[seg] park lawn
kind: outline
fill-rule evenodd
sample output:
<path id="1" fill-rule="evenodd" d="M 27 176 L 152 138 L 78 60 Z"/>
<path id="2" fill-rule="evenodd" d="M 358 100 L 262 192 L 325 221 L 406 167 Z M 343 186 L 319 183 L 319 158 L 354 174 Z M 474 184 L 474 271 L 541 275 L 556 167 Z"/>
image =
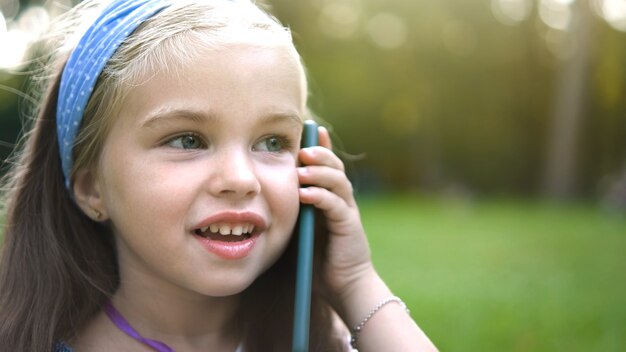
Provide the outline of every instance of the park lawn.
<path id="1" fill-rule="evenodd" d="M 531 201 L 498 200 L 458 201 L 409 197 L 369 197 L 359 197 L 363 221 L 370 240 L 375 265 L 392 289 L 408 303 L 413 317 L 442 351 L 626 351 L 626 216 L 584 204 L 557 205 Z"/>

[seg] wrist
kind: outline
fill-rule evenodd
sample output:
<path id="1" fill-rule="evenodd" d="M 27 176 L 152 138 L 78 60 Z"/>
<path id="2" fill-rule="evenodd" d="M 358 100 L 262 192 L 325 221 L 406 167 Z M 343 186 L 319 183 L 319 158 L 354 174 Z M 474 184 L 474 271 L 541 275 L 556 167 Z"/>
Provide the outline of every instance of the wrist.
<path id="1" fill-rule="evenodd" d="M 348 327 L 353 328 L 358 325 L 374 306 L 392 295 L 391 291 L 377 273 L 373 267 L 363 272 L 364 273 L 345 287 L 343 291 L 337 294 L 335 302 L 333 302 L 333 306 Z"/>
<path id="2" fill-rule="evenodd" d="M 410 311 L 404 302 L 399 297 L 395 296 L 389 296 L 381 301 L 373 307 L 370 311 L 361 321 L 358 325 L 354 326 L 351 330 L 351 341 L 350 341 L 352 348 L 357 349 L 357 341 L 362 330 L 365 326 L 374 316 L 377 313 L 387 305 L 394 302 L 398 304 L 410 315 Z"/>
<path id="3" fill-rule="evenodd" d="M 372 267 L 361 275 L 358 280 L 352 281 L 341 293 L 337 293 L 333 306 L 352 335 L 351 346 L 358 345 L 358 350 L 363 352 L 376 351 L 406 351 L 410 350 L 437 351 L 435 347 L 412 319 L 405 304 L 400 299 L 393 295 L 391 291 Z"/>

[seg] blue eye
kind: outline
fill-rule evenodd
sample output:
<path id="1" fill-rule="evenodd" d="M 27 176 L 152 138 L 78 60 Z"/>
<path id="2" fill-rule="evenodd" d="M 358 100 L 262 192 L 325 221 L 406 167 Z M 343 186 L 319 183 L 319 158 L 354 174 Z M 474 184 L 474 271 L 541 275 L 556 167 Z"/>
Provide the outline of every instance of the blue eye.
<path id="1" fill-rule="evenodd" d="M 271 136 L 262 140 L 253 146 L 253 150 L 257 151 L 274 152 L 279 152 L 287 148 L 288 148 L 288 142 L 285 138 L 277 136 Z"/>
<path id="2" fill-rule="evenodd" d="M 204 143 L 200 137 L 194 134 L 184 134 L 186 135 L 181 135 L 170 140 L 166 144 L 169 146 L 174 148 L 187 150 L 192 149 L 198 149 L 206 147 Z"/>

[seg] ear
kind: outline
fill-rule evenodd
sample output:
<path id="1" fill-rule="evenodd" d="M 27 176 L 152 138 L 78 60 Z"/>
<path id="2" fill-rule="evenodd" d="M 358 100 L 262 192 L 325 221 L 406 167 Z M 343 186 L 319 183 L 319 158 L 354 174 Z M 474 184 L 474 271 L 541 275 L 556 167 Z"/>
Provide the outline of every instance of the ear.
<path id="1" fill-rule="evenodd" d="M 86 215 L 95 221 L 101 222 L 108 219 L 108 214 L 104 200 L 100 191 L 100 187 L 94 170 L 90 168 L 85 168 L 77 171 L 73 185 L 74 196 L 77 204 Z"/>

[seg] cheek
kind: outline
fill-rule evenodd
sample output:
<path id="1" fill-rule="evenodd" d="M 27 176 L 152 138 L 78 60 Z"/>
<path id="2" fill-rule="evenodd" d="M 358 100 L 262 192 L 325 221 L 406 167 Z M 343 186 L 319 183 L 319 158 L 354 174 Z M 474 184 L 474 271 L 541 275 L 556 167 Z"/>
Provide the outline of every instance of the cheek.
<path id="1" fill-rule="evenodd" d="M 295 166 L 291 166 L 272 170 L 264 177 L 263 187 L 265 190 L 265 196 L 272 210 L 282 218 L 289 224 L 295 224 L 299 208 L 299 195 L 298 191 L 299 187 L 298 178 Z"/>
<path id="2" fill-rule="evenodd" d="M 188 207 L 189 193 L 192 189 L 193 180 L 188 179 L 195 174 L 181 172 L 180 168 L 165 167 L 156 163 L 151 163 L 147 160 L 120 156 L 116 158 L 109 158 L 104 176 L 104 190 L 106 202 L 113 221 L 126 222 L 133 219 L 132 223 L 156 225 L 175 216 L 180 219 Z M 177 223 L 183 220 L 177 220 Z"/>
<path id="3" fill-rule="evenodd" d="M 288 197 L 297 202 L 298 200 L 298 195 L 299 183 L 295 165 L 291 167 L 286 167 L 278 172 L 275 172 L 273 177 L 271 177 L 275 180 L 273 187 L 276 187 L 282 190 L 284 197 Z"/>

